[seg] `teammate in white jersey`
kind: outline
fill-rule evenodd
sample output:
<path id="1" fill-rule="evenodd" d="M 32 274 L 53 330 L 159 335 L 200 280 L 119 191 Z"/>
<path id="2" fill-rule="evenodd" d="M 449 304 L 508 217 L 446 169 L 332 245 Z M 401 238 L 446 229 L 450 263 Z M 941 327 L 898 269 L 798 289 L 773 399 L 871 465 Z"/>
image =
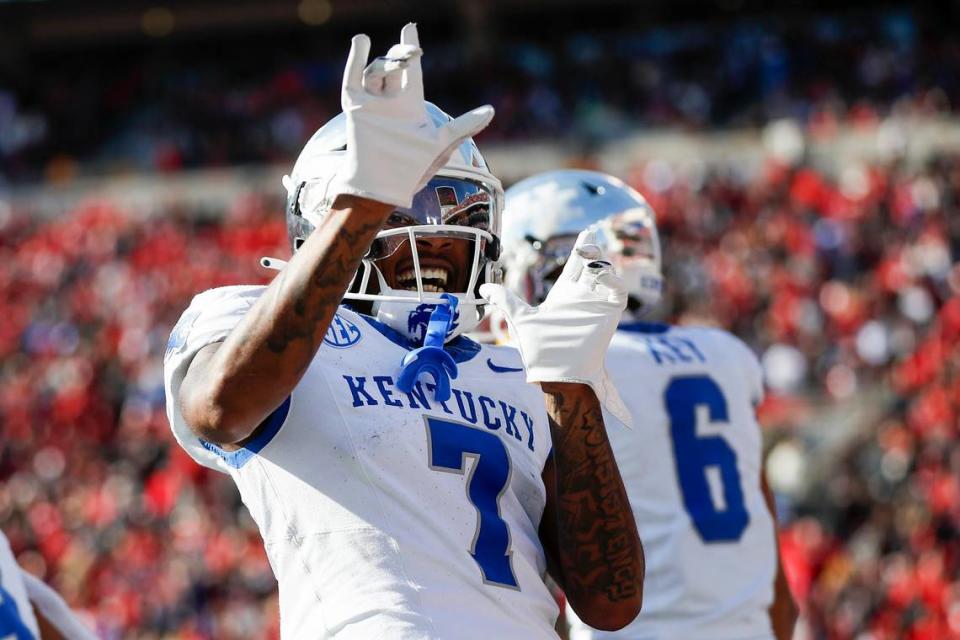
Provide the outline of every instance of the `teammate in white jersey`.
<path id="1" fill-rule="evenodd" d="M 5 534 L 0 531 L 0 638 L 14 640 L 92 640 L 96 637 L 80 622 L 59 595 L 42 581 L 23 570 L 16 561 Z"/>
<path id="2" fill-rule="evenodd" d="M 288 226 L 295 254 L 288 263 L 265 259 L 282 271 L 268 287 L 227 287 L 198 294 L 173 331 L 165 359 L 168 416 L 178 442 L 199 463 L 231 474 L 259 529 L 279 585 L 281 634 L 291 638 L 553 638 L 557 608 L 544 583 L 548 567 L 584 620 L 608 629 L 623 627 L 638 614 L 642 595 L 643 557 L 629 505 L 605 432 L 598 398 L 619 406 L 604 377 L 601 359 L 626 301 L 626 291 L 588 237 L 582 239 L 554 293 L 538 310 L 511 307 L 522 351 L 478 345 L 461 335 L 479 322 L 486 299 L 504 304 L 505 292 L 499 284 L 499 230 L 503 192 L 470 137 L 489 123 L 493 109 L 484 106 L 454 120 L 424 100 L 416 28 L 407 24 L 398 45 L 366 67 L 370 40 L 355 36 L 345 72 L 341 113 L 308 141 L 288 179 Z"/>
<path id="3" fill-rule="evenodd" d="M 574 618 L 571 638 L 603 638 L 713 640 L 785 639 L 791 636 L 796 614 L 779 562 L 772 502 L 762 474 L 761 434 L 753 409 L 763 396 L 762 371 L 753 353 L 735 336 L 718 329 L 671 326 L 637 321 L 659 301 L 663 284 L 659 241 L 653 211 L 640 195 L 615 177 L 590 171 L 566 170 L 543 173 L 523 181 L 507 191 L 503 237 L 508 287 L 534 303 L 547 295 L 579 231 L 592 225 L 630 292 L 630 301 L 606 357 L 606 367 L 633 414 L 634 431 L 612 428 L 608 434 L 627 488 L 646 554 L 647 570 L 644 609 L 633 624 L 613 634 L 598 633 Z"/>

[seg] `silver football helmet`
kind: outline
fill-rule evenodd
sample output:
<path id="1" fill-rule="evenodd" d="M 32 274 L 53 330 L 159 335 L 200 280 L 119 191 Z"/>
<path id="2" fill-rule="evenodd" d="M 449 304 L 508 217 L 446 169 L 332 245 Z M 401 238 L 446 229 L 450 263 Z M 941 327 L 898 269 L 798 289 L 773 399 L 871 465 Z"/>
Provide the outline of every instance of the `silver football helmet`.
<path id="1" fill-rule="evenodd" d="M 489 170 L 475 142 L 468 138 L 454 150 L 449 159 L 415 196 L 411 208 L 396 208 L 385 227 L 377 235 L 344 297 L 351 300 L 371 301 L 373 316 L 415 341 L 423 340 L 429 310 L 438 304 L 447 304 L 440 294 L 449 293 L 458 297 L 457 316 L 447 339 L 472 330 L 482 319 L 485 302 L 477 292 L 481 283 L 500 282 L 500 228 L 504 196 L 501 183 Z M 324 196 L 327 186 L 336 174 L 345 156 L 347 142 L 346 117 L 341 113 L 327 123 L 309 140 L 297 160 L 290 176 L 283 178 L 288 195 L 286 217 L 289 237 L 294 253 L 328 212 L 332 202 Z M 421 267 L 416 240 L 439 236 L 472 242 L 472 263 L 465 291 L 446 291 L 446 273 Z M 409 252 L 410 269 L 404 269 L 392 286 L 386 282 L 377 262 L 399 251 Z M 432 103 L 427 103 L 427 112 L 435 126 L 442 126 L 452 118 Z"/>
<path id="2" fill-rule="evenodd" d="M 539 174 L 521 181 L 507 190 L 504 217 L 503 244 L 506 285 L 533 305 L 543 300 L 562 269 L 578 235 L 585 228 L 595 224 L 602 247 L 627 286 L 631 301 L 629 307 L 635 315 L 643 315 L 657 304 L 662 294 L 661 252 L 654 211 L 642 196 L 618 178 L 598 172 L 579 170 L 558 170 Z"/>

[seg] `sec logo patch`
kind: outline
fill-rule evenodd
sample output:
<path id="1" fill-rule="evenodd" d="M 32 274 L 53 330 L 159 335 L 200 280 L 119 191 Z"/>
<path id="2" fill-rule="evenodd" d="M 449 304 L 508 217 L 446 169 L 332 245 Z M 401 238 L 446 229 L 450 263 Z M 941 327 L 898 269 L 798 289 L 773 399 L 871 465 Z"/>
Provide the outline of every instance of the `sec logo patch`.
<path id="1" fill-rule="evenodd" d="M 324 343 L 335 348 L 346 348 L 351 346 L 359 341 L 361 337 L 361 333 L 356 325 L 338 314 L 334 316 L 324 338 Z"/>
<path id="2" fill-rule="evenodd" d="M 170 335 L 164 357 L 166 359 L 172 354 L 182 349 L 186 343 L 191 329 L 197 318 L 200 314 L 199 310 L 188 310 L 180 319 Z"/>

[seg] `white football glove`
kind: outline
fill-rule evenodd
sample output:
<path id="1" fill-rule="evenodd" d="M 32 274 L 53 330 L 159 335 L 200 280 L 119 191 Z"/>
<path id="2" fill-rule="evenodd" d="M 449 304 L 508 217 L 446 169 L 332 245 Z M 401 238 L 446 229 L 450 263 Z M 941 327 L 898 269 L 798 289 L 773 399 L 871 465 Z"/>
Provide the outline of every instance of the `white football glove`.
<path id="1" fill-rule="evenodd" d="M 599 401 L 616 417 L 628 427 L 632 427 L 631 416 L 604 369 L 604 357 L 627 302 L 628 294 L 625 286 L 596 243 L 596 231 L 592 228 L 581 232 L 562 272 L 542 304 L 533 308 L 511 291 L 498 284 L 483 284 L 478 293 L 504 314 L 522 357 L 526 370 L 528 382 L 571 382 L 587 384 L 593 389 Z"/>
<path id="2" fill-rule="evenodd" d="M 344 74 L 341 97 L 342 107 L 347 119 L 347 146 L 345 160 L 325 193 L 331 198 L 339 194 L 351 194 L 398 206 L 409 207 L 415 194 L 449 158 L 453 150 L 465 139 L 482 130 L 492 119 L 495 110 L 489 105 L 473 110 L 438 128 L 433 124 L 426 111 L 420 58 L 421 54 L 416 26 L 411 22 L 402 29 L 400 43 L 393 46 L 384 57 L 378 58 L 366 67 L 370 49 L 370 39 L 364 34 L 354 35 Z"/>

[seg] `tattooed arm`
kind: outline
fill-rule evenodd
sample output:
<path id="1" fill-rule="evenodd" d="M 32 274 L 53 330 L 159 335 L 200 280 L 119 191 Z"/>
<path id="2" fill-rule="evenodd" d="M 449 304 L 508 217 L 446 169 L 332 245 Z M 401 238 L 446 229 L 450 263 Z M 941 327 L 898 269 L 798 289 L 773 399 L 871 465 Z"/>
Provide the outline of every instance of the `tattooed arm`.
<path id="1" fill-rule="evenodd" d="M 209 441 L 230 447 L 249 438 L 263 421 L 291 393 L 312 360 L 364 253 L 394 206 L 353 196 L 337 196 L 332 209 L 223 343 L 210 344 L 200 351 L 191 364 L 181 387 L 180 399 L 183 415 L 197 435 Z"/>
<path id="2" fill-rule="evenodd" d="M 640 612 L 645 568 L 643 551 L 625 489 L 607 437 L 599 404 L 592 390 L 587 385 L 562 383 L 542 383 L 554 447 L 552 460 L 548 462 L 543 474 L 547 492 L 547 503 L 540 526 L 540 536 L 545 548 L 550 573 L 563 588 L 571 605 L 584 622 L 595 628 L 614 631 L 629 624 Z"/>
<path id="3" fill-rule="evenodd" d="M 793 637 L 793 633 L 799 612 L 785 575 L 782 557 L 779 550 L 779 527 L 777 518 L 774 498 L 766 480 L 765 471 L 761 470 L 761 490 L 774 524 L 774 534 L 777 538 L 778 562 L 774 582 L 774 599 L 768 610 L 775 637 L 779 640 L 788 640 Z"/>

